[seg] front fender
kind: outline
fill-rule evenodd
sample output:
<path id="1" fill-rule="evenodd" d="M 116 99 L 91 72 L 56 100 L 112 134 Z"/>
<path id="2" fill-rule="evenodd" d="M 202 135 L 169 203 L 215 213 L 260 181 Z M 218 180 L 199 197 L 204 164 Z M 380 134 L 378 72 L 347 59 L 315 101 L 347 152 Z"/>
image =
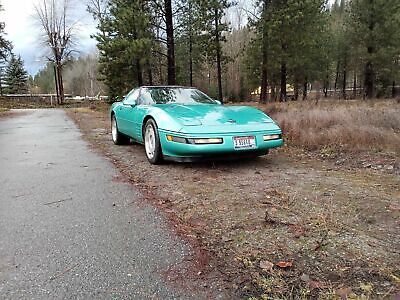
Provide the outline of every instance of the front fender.
<path id="1" fill-rule="evenodd" d="M 114 114 L 116 113 L 115 109 L 120 105 L 121 105 L 121 102 L 114 102 L 111 106 L 109 110 L 109 118 L 111 119 L 112 114 L 114 113 Z"/>

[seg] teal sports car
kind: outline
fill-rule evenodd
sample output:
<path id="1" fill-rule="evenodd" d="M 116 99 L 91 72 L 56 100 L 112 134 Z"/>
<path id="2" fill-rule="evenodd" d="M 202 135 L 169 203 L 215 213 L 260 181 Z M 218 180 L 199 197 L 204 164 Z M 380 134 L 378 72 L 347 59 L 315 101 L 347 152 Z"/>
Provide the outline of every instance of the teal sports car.
<path id="1" fill-rule="evenodd" d="M 120 102 L 114 103 L 110 110 L 112 137 L 113 142 L 118 145 L 129 143 L 130 139 L 145 146 L 145 152 L 149 162 L 156 165 L 164 160 L 185 162 L 203 160 L 212 160 L 242 157 L 253 157 L 267 154 L 271 148 L 275 148 L 283 145 L 282 132 L 278 125 L 268 116 L 260 110 L 245 106 L 225 106 L 195 88 L 174 86 L 144 86 L 133 90 Z"/>

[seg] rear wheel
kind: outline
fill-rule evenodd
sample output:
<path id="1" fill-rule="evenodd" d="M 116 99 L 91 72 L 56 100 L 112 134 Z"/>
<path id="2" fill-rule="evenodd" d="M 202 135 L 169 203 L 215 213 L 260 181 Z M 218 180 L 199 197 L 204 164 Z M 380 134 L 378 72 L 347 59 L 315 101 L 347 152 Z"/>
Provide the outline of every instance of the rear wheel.
<path id="1" fill-rule="evenodd" d="M 111 127 L 112 139 L 114 143 L 114 144 L 119 145 L 128 144 L 129 142 L 129 138 L 121 133 L 119 132 L 117 122 L 115 116 L 116 115 L 112 115 L 111 122 Z"/>
<path id="2" fill-rule="evenodd" d="M 163 160 L 162 151 L 159 137 L 157 125 L 153 119 L 149 119 L 146 123 L 144 130 L 144 141 L 147 159 L 152 164 L 160 164 Z"/>

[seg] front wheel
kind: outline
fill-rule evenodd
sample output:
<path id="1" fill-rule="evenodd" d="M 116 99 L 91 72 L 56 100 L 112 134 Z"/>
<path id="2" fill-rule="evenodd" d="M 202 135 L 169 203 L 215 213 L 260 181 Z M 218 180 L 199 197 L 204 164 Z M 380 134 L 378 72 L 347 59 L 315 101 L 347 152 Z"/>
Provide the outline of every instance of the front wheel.
<path id="1" fill-rule="evenodd" d="M 154 120 L 150 119 L 146 122 L 144 130 L 144 141 L 147 159 L 152 164 L 159 164 L 161 163 L 163 159 L 159 136 L 157 126 Z"/>
<path id="2" fill-rule="evenodd" d="M 121 145 L 128 144 L 129 142 L 129 138 L 121 133 L 119 132 L 117 122 L 115 116 L 116 115 L 112 115 L 111 123 L 111 127 L 112 139 L 115 145 Z"/>

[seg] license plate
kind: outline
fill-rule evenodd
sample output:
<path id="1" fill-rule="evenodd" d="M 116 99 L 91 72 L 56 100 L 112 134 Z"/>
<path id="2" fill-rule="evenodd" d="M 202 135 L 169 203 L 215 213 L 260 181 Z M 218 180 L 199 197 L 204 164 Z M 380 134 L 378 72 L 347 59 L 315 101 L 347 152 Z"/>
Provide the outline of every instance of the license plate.
<path id="1" fill-rule="evenodd" d="M 234 137 L 233 139 L 234 147 L 236 150 L 247 149 L 252 149 L 256 148 L 256 141 L 254 136 L 248 136 L 244 137 Z"/>

